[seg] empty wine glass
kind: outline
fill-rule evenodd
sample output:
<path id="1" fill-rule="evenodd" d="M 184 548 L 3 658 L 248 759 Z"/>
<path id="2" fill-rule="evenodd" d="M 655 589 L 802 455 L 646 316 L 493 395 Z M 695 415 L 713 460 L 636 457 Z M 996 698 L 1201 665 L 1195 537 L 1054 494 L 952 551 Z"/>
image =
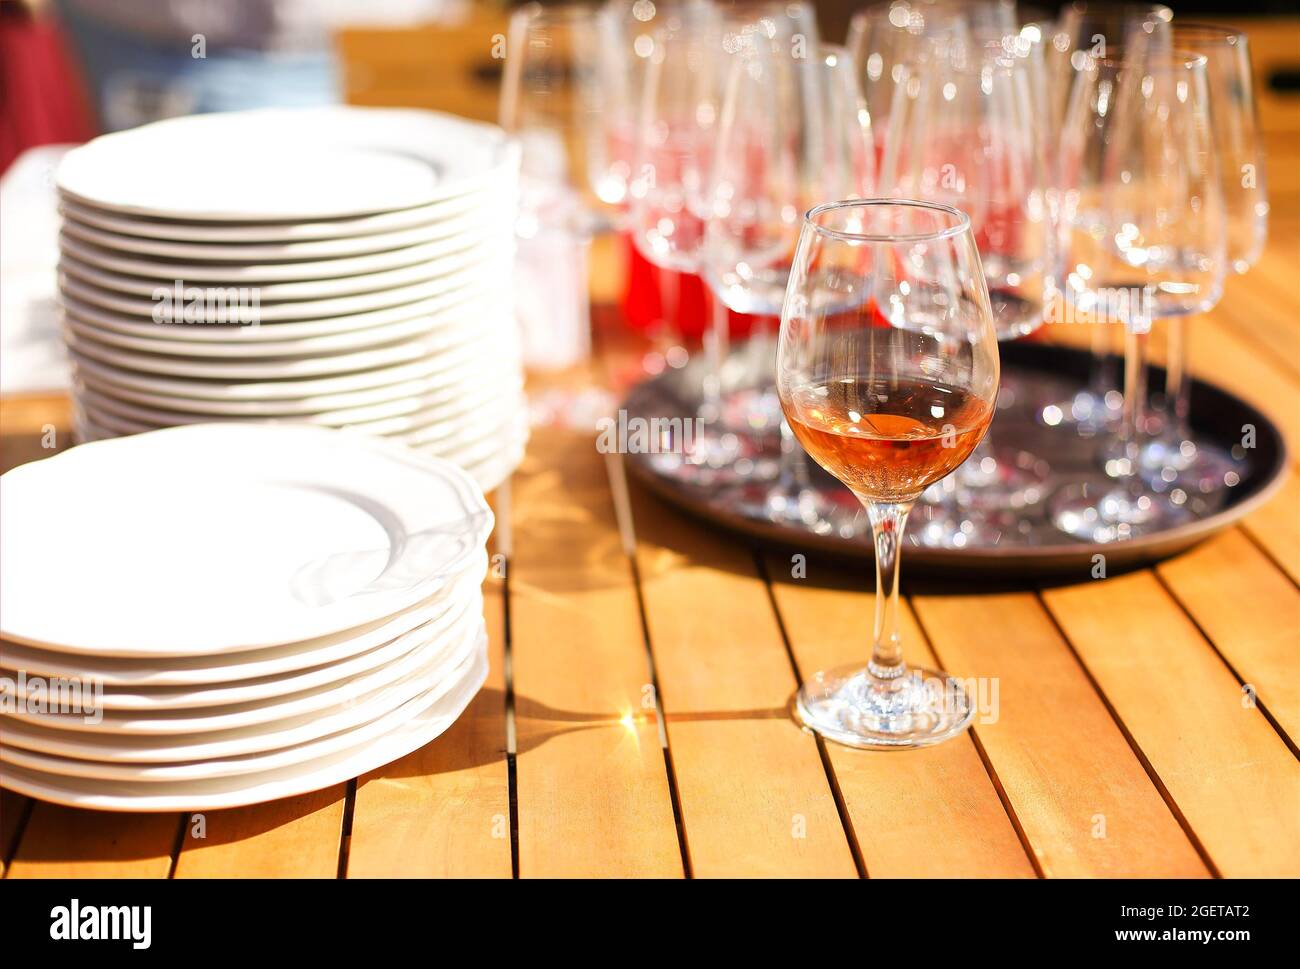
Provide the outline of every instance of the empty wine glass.
<path id="1" fill-rule="evenodd" d="M 874 183 L 874 156 L 869 121 L 858 88 L 855 68 L 845 48 L 824 44 L 812 52 L 771 38 L 761 28 L 744 36 L 745 53 L 732 64 L 720 125 L 704 248 L 704 275 L 722 308 L 760 316 L 779 316 L 804 212 L 825 199 L 865 197 Z M 774 483 L 745 484 L 728 494 L 728 500 L 774 521 L 792 521 L 821 533 L 855 534 L 855 518 L 810 485 L 805 457 L 783 417 L 773 387 L 757 387 L 748 395 L 746 413 L 756 430 L 779 425 L 781 440 L 780 471 Z M 772 372 L 770 355 L 764 370 Z"/>
<path id="2" fill-rule="evenodd" d="M 583 361 L 590 352 L 589 247 L 593 237 L 615 225 L 619 211 L 602 186 L 612 163 L 604 134 L 609 88 L 603 83 L 602 42 L 597 11 L 578 5 L 544 7 L 533 2 L 517 9 L 510 18 L 499 115 L 501 126 L 517 138 L 521 151 L 518 214 L 516 220 L 516 308 L 527 362 L 532 366 L 563 367 Z"/>
<path id="3" fill-rule="evenodd" d="M 1257 128 L 1251 59 L 1246 35 L 1234 28 L 1175 22 L 1173 39 L 1178 49 L 1205 56 L 1210 118 L 1220 163 L 1226 224 L 1226 256 L 1229 268 L 1244 275 L 1258 259 L 1266 242 L 1268 211 L 1263 144 Z M 1241 479 L 1242 462 L 1224 450 L 1192 439 L 1189 424 L 1191 382 L 1188 373 L 1188 321 L 1177 317 L 1168 323 L 1167 373 L 1160 433 L 1144 447 L 1141 462 L 1149 483 L 1158 489 L 1214 498 Z"/>
<path id="4" fill-rule="evenodd" d="M 1052 501 L 1052 518 L 1060 529 L 1090 542 L 1113 542 L 1175 525 L 1187 518 L 1186 493 L 1157 494 L 1137 474 L 1145 423 L 1148 336 L 1152 320 L 1204 312 L 1221 296 L 1225 265 L 1223 198 L 1210 119 L 1204 56 L 1147 51 L 1138 56 L 1094 60 L 1078 75 L 1062 141 L 1062 219 L 1067 235 L 1065 293 L 1075 306 L 1098 317 L 1122 321 L 1125 328 L 1124 422 L 1117 453 L 1107 456 L 1107 471 L 1118 481 L 1099 494 L 1088 484 L 1063 489 Z"/>
<path id="5" fill-rule="evenodd" d="M 918 201 L 873 199 L 828 203 L 810 210 L 803 225 L 783 309 L 777 361 L 777 387 L 790 425 L 811 456 L 852 491 L 867 509 L 873 531 L 877 582 L 873 649 L 869 663 L 819 672 L 802 684 L 794 704 L 803 723 L 824 737 L 856 747 L 905 748 L 938 743 L 969 725 L 974 706 L 962 687 L 943 673 L 908 667 L 903 661 L 899 630 L 899 555 L 908 514 L 919 494 L 959 466 L 982 438 L 992 417 L 999 381 L 998 349 L 992 309 L 970 220 L 952 206 Z"/>
<path id="6" fill-rule="evenodd" d="M 1016 45 L 1016 31 L 971 36 L 973 42 L 956 48 L 918 73 L 909 71 L 895 93 L 881 182 L 892 195 L 947 203 L 968 213 L 990 293 L 997 338 L 1012 340 L 1036 330 L 1044 321 L 1045 308 L 1054 299 L 1055 245 L 1043 106 L 1034 96 L 1035 72 L 1034 50 Z M 995 515 L 975 515 L 970 512 L 1017 508 L 1038 501 L 1045 491 L 1049 470 L 1046 460 L 1009 444 L 996 445 L 990 436 L 944 487 L 929 493 L 919 542 L 942 547 L 994 544 L 1005 528 Z"/>
<path id="7" fill-rule="evenodd" d="M 907 72 L 920 73 L 932 60 L 945 58 L 950 48 L 965 42 L 966 21 L 960 9 L 942 0 L 888 0 L 867 6 L 851 18 L 846 46 L 859 72 L 859 81 L 873 127 L 878 159 L 883 154 L 895 92 Z"/>
<path id="8" fill-rule="evenodd" d="M 1075 0 L 1061 8 L 1048 43 L 1044 47 L 1053 133 L 1063 130 L 1066 113 L 1077 74 L 1098 58 L 1108 58 L 1123 50 L 1131 58 L 1143 56 L 1146 51 L 1167 52 L 1171 49 L 1173 11 L 1163 4 L 1106 0 Z M 1121 345 L 1114 339 L 1117 328 L 1095 323 L 1090 328 L 1091 360 L 1087 385 L 1069 398 L 1046 403 L 1040 410 L 1041 421 L 1051 426 L 1068 426 L 1087 436 L 1117 431 L 1122 419 L 1122 397 L 1114 351 Z"/>

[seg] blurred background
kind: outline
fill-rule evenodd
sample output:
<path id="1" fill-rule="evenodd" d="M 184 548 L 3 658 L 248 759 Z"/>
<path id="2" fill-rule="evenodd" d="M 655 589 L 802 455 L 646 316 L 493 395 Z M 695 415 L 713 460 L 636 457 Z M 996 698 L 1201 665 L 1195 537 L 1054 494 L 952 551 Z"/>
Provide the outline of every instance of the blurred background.
<path id="1" fill-rule="evenodd" d="M 35 0 L 0 0 L 0 171 L 21 151 L 39 144 L 81 141 L 99 132 L 126 128 L 162 118 L 201 112 L 338 102 L 368 105 L 428 107 L 486 120 L 497 120 L 504 34 L 513 4 L 483 0 Z M 1274 125 L 1300 126 L 1300 105 L 1281 111 L 1272 102 L 1277 92 L 1300 89 L 1300 53 L 1293 30 L 1252 29 L 1251 35 L 1262 115 Z M 1180 0 L 1175 11 L 1179 18 L 1242 20 L 1294 17 L 1298 8 L 1294 0 L 1267 0 L 1246 4 L 1207 0 Z M 868 5 L 861 0 L 815 0 L 823 38 L 842 42 L 852 13 Z"/>

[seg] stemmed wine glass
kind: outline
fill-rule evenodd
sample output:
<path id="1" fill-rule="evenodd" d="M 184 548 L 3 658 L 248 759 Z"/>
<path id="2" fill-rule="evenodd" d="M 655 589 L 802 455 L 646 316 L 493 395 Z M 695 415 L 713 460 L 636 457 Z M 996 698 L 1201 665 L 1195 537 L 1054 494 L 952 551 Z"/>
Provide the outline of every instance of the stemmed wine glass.
<path id="1" fill-rule="evenodd" d="M 858 90 L 855 67 L 845 48 L 824 44 L 812 52 L 771 37 L 760 27 L 741 37 L 745 51 L 733 64 L 723 105 L 705 234 L 703 272 L 720 309 L 762 316 L 779 316 L 804 211 L 825 199 L 865 197 L 874 185 L 874 156 L 869 119 Z M 857 512 L 846 516 L 843 507 L 810 486 L 806 458 L 782 414 L 772 385 L 757 388 L 746 398 L 748 418 L 759 427 L 779 426 L 782 446 L 779 473 L 775 482 L 742 483 L 727 495 L 737 506 L 751 507 L 768 519 L 793 521 L 823 533 L 855 534 Z M 755 336 L 749 357 L 774 351 L 774 342 Z M 764 372 L 771 373 L 772 358 L 768 355 Z"/>
<path id="2" fill-rule="evenodd" d="M 634 172 L 629 188 L 629 225 L 636 248 L 651 263 L 661 269 L 662 280 L 700 272 L 706 210 L 724 84 L 735 52 L 725 48 L 723 19 L 712 4 L 684 4 L 670 10 L 652 34 L 638 118 Z M 720 362 L 714 352 L 702 386 L 703 401 L 696 414 L 700 427 L 687 451 L 665 450 L 651 457 L 661 473 L 708 487 L 731 480 L 737 459 L 747 452 L 746 442 L 719 422 L 721 410 Z M 669 299 L 675 294 L 664 291 L 665 318 L 673 317 Z"/>
<path id="3" fill-rule="evenodd" d="M 850 21 L 846 46 L 858 69 L 860 83 L 873 126 L 878 158 L 883 152 L 888 129 L 887 125 L 896 90 L 907 72 L 916 72 L 933 59 L 942 59 L 951 47 L 964 42 L 966 23 L 961 9 L 937 0 L 881 0 L 857 12 Z"/>
<path id="4" fill-rule="evenodd" d="M 777 361 L 777 388 L 790 425 L 811 456 L 852 491 L 866 507 L 873 531 L 877 581 L 873 652 L 869 664 L 819 672 L 801 686 L 795 704 L 803 723 L 824 737 L 856 747 L 903 748 L 934 744 L 954 735 L 970 724 L 974 706 L 961 686 L 941 672 L 906 667 L 898 631 L 899 555 L 908 514 L 920 493 L 960 465 L 983 437 L 992 418 L 999 382 L 999 358 L 993 311 L 969 217 L 949 205 L 913 200 L 872 199 L 835 202 L 816 206 L 805 218 L 784 303 Z"/>
<path id="5" fill-rule="evenodd" d="M 1044 50 L 1053 133 L 1062 131 L 1077 75 L 1097 58 L 1109 58 L 1124 50 L 1131 59 L 1143 56 L 1146 52 L 1159 53 L 1171 50 L 1173 11 L 1166 5 L 1135 0 L 1074 0 L 1062 8 Z M 1113 337 L 1115 327 L 1095 323 L 1091 327 L 1091 359 L 1087 385 L 1067 399 L 1050 401 L 1039 408 L 1040 419 L 1049 426 L 1071 426 L 1080 434 L 1088 437 L 1117 430 L 1122 419 L 1122 397 L 1114 354 L 1117 344 Z"/>
<path id="6" fill-rule="evenodd" d="M 532 2 L 517 9 L 510 18 L 499 114 L 500 124 L 518 140 L 521 150 L 518 216 L 516 220 L 518 295 L 516 306 L 528 361 L 533 365 L 563 367 L 583 361 L 590 351 L 590 323 L 588 258 L 591 241 L 615 226 L 620 218 L 619 199 L 611 194 L 608 178 L 619 169 L 604 131 L 617 101 L 618 89 L 605 81 L 611 73 L 597 10 L 579 5 L 542 6 Z"/>
<path id="7" fill-rule="evenodd" d="M 907 71 L 895 94 L 881 183 L 893 195 L 948 203 L 968 213 L 991 296 L 997 338 L 1012 340 L 1036 330 L 1044 321 L 1046 308 L 1054 298 L 1055 238 L 1042 101 L 1035 99 L 1035 50 L 1016 45 L 1016 33 L 978 34 L 920 72 Z M 1044 459 L 1011 445 L 995 446 L 991 438 L 984 441 L 968 463 L 941 487 L 927 495 L 926 516 L 918 538 L 921 544 L 945 547 L 995 543 L 1006 526 L 995 515 L 971 516 L 972 508 L 993 512 L 1034 504 L 1044 493 L 1049 470 Z"/>
<path id="8" fill-rule="evenodd" d="M 1145 51 L 1141 55 L 1093 60 L 1078 76 L 1062 141 L 1062 221 L 1068 235 L 1065 247 L 1066 299 L 1095 316 L 1122 321 L 1125 328 L 1124 420 L 1118 452 L 1107 456 L 1106 467 L 1117 483 L 1098 495 L 1087 484 L 1064 488 L 1052 500 L 1051 516 L 1060 529 L 1085 540 L 1103 544 L 1170 527 L 1188 518 L 1187 494 L 1152 492 L 1138 472 L 1146 420 L 1147 344 L 1152 320 L 1200 313 L 1212 307 L 1221 296 L 1225 267 L 1223 198 L 1210 119 L 1204 55 Z"/>
<path id="9" fill-rule="evenodd" d="M 1205 56 L 1210 115 L 1220 163 L 1226 223 L 1226 260 L 1236 274 L 1245 274 L 1261 256 L 1267 236 L 1268 207 L 1263 146 L 1257 127 L 1251 62 L 1246 34 L 1232 28 L 1175 22 L 1173 39 L 1178 49 Z M 1241 462 L 1224 450 L 1192 441 L 1189 426 L 1191 380 L 1188 375 L 1188 321 L 1177 317 L 1169 322 L 1164 403 L 1160 432 L 1144 447 L 1141 457 L 1143 472 L 1154 488 L 1215 499 L 1241 476 Z"/>

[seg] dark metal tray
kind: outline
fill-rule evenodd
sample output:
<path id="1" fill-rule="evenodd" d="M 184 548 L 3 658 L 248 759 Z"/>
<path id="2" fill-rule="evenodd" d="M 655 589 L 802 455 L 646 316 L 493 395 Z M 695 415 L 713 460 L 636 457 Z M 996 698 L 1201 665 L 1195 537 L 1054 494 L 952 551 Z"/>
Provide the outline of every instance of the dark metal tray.
<path id="1" fill-rule="evenodd" d="M 1083 438 L 1070 426 L 1047 427 L 1037 416 L 1044 402 L 1066 399 L 1085 384 L 1091 362 L 1085 350 L 1018 342 L 1001 347 L 1003 381 L 1016 389 L 1014 402 L 1001 401 L 991 434 L 1000 448 L 1010 444 L 1047 460 L 1052 469 L 1041 499 L 1014 512 L 968 512 L 997 535 L 994 541 L 973 542 L 960 549 L 921 545 L 917 530 L 924 527 L 927 507 L 919 502 L 909 522 L 905 571 L 1032 577 L 1092 574 L 1098 553 L 1104 554 L 1107 573 L 1158 561 L 1192 546 L 1258 508 L 1279 488 L 1287 468 L 1286 447 L 1276 424 L 1255 408 L 1212 383 L 1192 382 L 1192 438 L 1233 452 L 1243 463 L 1239 481 L 1210 501 L 1193 495 L 1191 520 L 1174 528 L 1108 544 L 1089 544 L 1058 531 L 1045 511 L 1056 489 L 1085 481 L 1102 488 L 1109 482 L 1101 467 L 1102 437 Z M 648 454 L 628 454 L 625 461 L 632 474 L 659 496 L 708 522 L 784 547 L 871 559 L 873 551 L 864 514 L 849 491 L 809 460 L 812 485 L 826 501 L 834 502 L 850 525 L 823 535 L 801 523 L 772 522 L 725 487 L 692 485 L 659 473 Z M 693 360 L 680 370 L 670 371 L 635 386 L 623 404 L 627 418 L 681 417 L 694 414 L 699 401 L 703 361 Z M 1164 371 L 1153 367 L 1150 382 L 1155 393 L 1163 389 Z M 1254 427 L 1254 447 L 1241 448 L 1244 425 Z M 762 443 L 774 459 L 780 441 L 769 433 Z"/>

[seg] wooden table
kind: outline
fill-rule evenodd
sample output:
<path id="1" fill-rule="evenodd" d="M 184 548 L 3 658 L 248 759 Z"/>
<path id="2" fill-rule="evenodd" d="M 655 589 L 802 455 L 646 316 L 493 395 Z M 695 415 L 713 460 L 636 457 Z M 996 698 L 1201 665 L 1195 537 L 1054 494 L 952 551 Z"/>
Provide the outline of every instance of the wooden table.
<path id="1" fill-rule="evenodd" d="M 508 567 L 486 583 L 493 672 L 466 715 L 441 739 L 380 771 L 311 795 L 204 816 L 102 814 L 0 795 L 0 851 L 5 877 L 78 876 L 739 876 L 1299 876 L 1300 848 L 1300 485 L 1293 475 L 1275 499 L 1235 528 L 1156 568 L 1053 588 L 983 586 L 978 577 L 905 586 L 907 656 L 962 676 L 997 677 L 1001 716 L 938 748 L 906 753 L 861 752 L 822 743 L 789 720 L 786 705 L 802 673 L 864 657 L 873 602 L 867 573 L 811 558 L 805 579 L 792 578 L 788 559 L 692 522 L 634 487 L 625 493 L 620 466 L 595 451 L 592 433 L 540 427 L 499 511 L 498 549 Z M 1300 124 L 1294 104 L 1267 112 L 1274 212 L 1268 254 L 1247 278 L 1231 280 L 1222 306 L 1193 326 L 1192 367 L 1273 415 L 1300 461 Z M 46 454 L 69 438 L 66 399 L 26 398 L 0 401 L 0 444 L 5 468 Z M 1053 339 L 1087 340 L 1082 328 L 1056 327 Z"/>

